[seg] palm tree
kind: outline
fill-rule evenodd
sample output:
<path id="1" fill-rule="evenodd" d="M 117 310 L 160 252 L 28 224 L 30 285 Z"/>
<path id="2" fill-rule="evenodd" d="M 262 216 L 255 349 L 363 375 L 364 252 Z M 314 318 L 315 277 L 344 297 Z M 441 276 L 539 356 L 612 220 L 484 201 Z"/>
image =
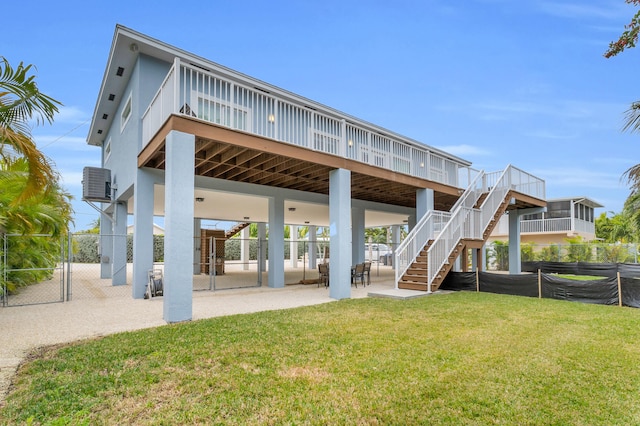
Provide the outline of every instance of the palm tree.
<path id="1" fill-rule="evenodd" d="M 14 69 L 5 57 L 0 57 L 0 160 L 7 161 L 16 157 L 22 157 L 26 159 L 28 166 L 28 174 L 27 185 L 13 202 L 20 202 L 33 195 L 43 188 L 56 181 L 56 176 L 48 159 L 38 150 L 32 138 L 29 122 L 34 120 L 37 125 L 47 122 L 51 123 L 60 103 L 39 91 L 33 75 L 29 75 L 32 65 L 25 66 L 22 62 Z"/>

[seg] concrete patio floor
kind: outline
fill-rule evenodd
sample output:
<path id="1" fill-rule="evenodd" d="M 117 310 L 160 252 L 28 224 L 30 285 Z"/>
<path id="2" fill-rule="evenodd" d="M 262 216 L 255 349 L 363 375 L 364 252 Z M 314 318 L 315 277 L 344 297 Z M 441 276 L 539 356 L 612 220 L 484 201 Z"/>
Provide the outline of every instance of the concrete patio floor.
<path id="1" fill-rule="evenodd" d="M 110 280 L 99 279 L 96 271 L 90 275 L 78 273 L 78 267 L 74 272 L 72 301 L 65 302 L 0 308 L 0 322 L 3 326 L 3 331 L 0 335 L 0 405 L 5 398 L 16 370 L 29 352 L 38 347 L 71 342 L 115 333 L 167 325 L 163 318 L 163 297 L 158 297 L 147 300 L 131 298 L 131 285 L 112 286 Z M 216 289 L 227 287 L 232 289 L 209 291 L 194 291 L 210 287 L 210 277 L 203 275 L 194 276 L 192 321 L 219 316 L 283 309 L 333 302 L 329 295 L 329 289 L 315 284 L 296 284 L 303 278 L 310 279 L 318 277 L 316 271 L 286 268 L 285 279 L 286 285 L 282 288 L 269 288 L 265 280 L 260 287 L 256 287 L 257 273 L 235 271 L 216 277 Z M 394 289 L 394 272 L 391 267 L 374 265 L 371 272 L 371 286 L 351 287 L 351 298 L 362 298 L 370 296 L 404 298 L 427 295 L 426 293 Z"/>

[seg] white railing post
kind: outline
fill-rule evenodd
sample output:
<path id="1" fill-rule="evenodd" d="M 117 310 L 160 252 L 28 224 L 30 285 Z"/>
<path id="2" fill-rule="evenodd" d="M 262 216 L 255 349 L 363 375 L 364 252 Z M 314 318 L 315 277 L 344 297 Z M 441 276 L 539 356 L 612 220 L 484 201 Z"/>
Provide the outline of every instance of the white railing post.
<path id="1" fill-rule="evenodd" d="M 342 119 L 340 123 L 341 136 L 340 139 L 341 141 L 340 154 L 343 158 L 347 158 L 347 147 L 346 126 L 346 120 Z"/>
<path id="2" fill-rule="evenodd" d="M 229 94 L 230 112 L 230 116 L 229 120 L 230 126 L 232 129 L 236 129 L 235 124 L 235 111 L 239 111 L 241 109 L 237 108 L 235 96 L 235 85 L 232 81 L 229 87 L 230 92 Z"/>
<path id="3" fill-rule="evenodd" d="M 179 112 L 180 108 L 180 99 L 179 91 L 180 87 L 179 85 L 181 72 L 180 65 L 180 60 L 178 56 L 174 60 L 174 66 L 173 64 L 174 72 L 174 82 L 172 90 L 173 90 L 174 102 L 173 109 L 170 113 L 175 113 Z M 161 117 L 166 117 L 163 113 Z M 163 102 L 160 103 L 163 104 Z"/>
<path id="4" fill-rule="evenodd" d="M 278 140 L 283 139 L 278 136 L 279 131 L 279 122 L 284 119 L 284 117 L 280 117 L 278 113 L 279 109 L 279 100 L 277 99 L 273 99 L 272 106 L 273 104 L 273 109 L 272 113 L 274 118 L 273 125 L 273 139 Z"/>

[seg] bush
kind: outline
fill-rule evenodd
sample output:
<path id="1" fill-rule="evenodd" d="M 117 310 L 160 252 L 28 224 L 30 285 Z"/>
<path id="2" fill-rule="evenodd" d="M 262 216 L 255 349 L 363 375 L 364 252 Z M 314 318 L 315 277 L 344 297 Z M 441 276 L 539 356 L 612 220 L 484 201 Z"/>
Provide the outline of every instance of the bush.
<path id="1" fill-rule="evenodd" d="M 74 234 L 72 242 L 72 262 L 77 263 L 100 263 L 99 243 L 100 235 L 96 234 Z M 164 262 L 164 235 L 153 235 L 153 262 Z M 130 234 L 126 236 L 127 263 L 133 262 L 133 235 Z M 105 253 L 104 255 L 111 257 L 111 255 Z M 102 238 L 110 238 L 110 236 L 106 236 Z"/>

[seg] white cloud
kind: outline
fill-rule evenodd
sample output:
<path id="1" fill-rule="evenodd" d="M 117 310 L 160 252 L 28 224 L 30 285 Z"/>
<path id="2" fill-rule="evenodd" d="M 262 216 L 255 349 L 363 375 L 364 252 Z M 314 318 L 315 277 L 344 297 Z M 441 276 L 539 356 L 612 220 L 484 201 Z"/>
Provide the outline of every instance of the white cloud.
<path id="1" fill-rule="evenodd" d="M 576 139 L 579 135 L 573 133 L 559 132 L 555 132 L 548 130 L 538 130 L 533 132 L 524 133 L 525 136 L 538 139 L 563 140 Z"/>
<path id="2" fill-rule="evenodd" d="M 606 170 L 594 170 L 589 168 L 567 167 L 559 167 L 559 168 L 531 170 L 533 174 L 545 180 L 547 187 L 551 186 L 556 187 L 569 187 L 579 189 L 610 189 L 623 187 L 620 178 L 620 174 L 614 171 Z"/>
<path id="3" fill-rule="evenodd" d="M 628 9 L 624 9 L 622 2 L 609 3 L 606 5 L 599 6 L 582 2 L 566 2 L 552 1 L 554 2 L 545 1 L 538 4 L 539 8 L 542 12 L 553 16 L 576 19 L 592 18 L 601 20 L 604 19 L 615 19 L 629 15 Z"/>
<path id="4" fill-rule="evenodd" d="M 63 186 L 69 190 L 81 188 L 81 184 L 83 177 L 82 171 L 76 172 L 78 171 L 60 171 L 61 175 Z"/>
<path id="5" fill-rule="evenodd" d="M 465 144 L 458 145 L 439 146 L 435 148 L 451 154 L 462 157 L 472 155 L 479 155 L 477 156 L 489 155 L 489 152 L 480 148 L 479 147 Z"/>
<path id="6" fill-rule="evenodd" d="M 54 120 L 55 123 L 63 124 L 67 123 L 74 124 L 78 124 L 83 123 L 91 119 L 91 115 L 85 111 L 81 109 L 76 107 L 71 107 L 63 106 L 59 108 L 59 112 L 55 115 Z"/>

